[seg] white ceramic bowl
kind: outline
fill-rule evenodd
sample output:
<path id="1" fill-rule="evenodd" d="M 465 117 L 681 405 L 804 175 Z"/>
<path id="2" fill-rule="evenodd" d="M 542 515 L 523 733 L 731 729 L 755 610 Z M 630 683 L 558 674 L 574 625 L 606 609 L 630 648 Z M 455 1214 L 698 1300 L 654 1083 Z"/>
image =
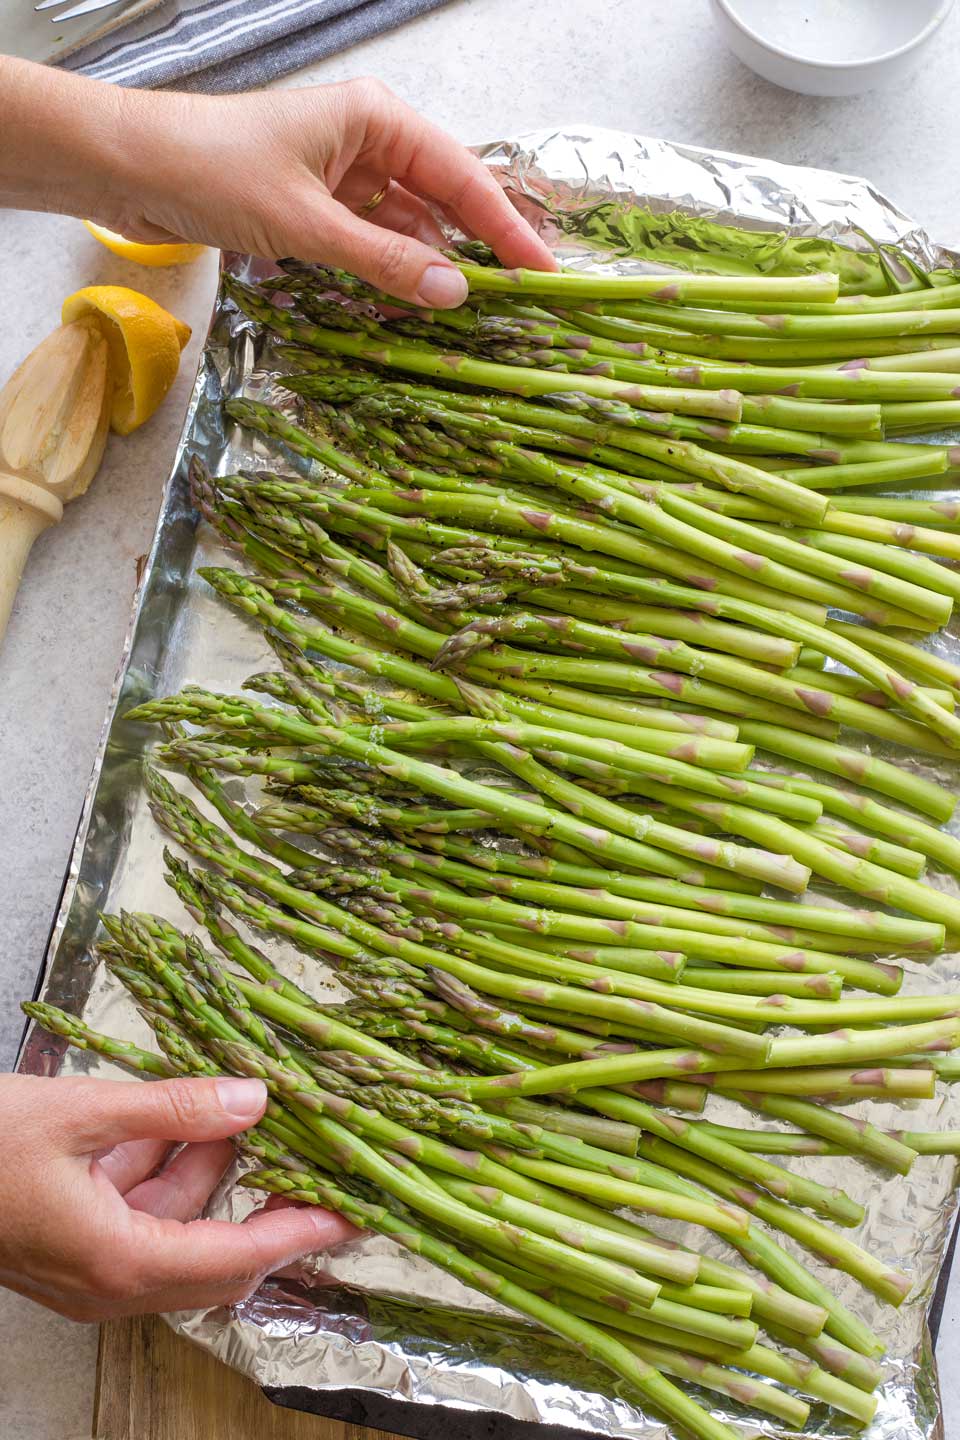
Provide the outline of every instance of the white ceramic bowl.
<path id="1" fill-rule="evenodd" d="M 930 43 L 952 8 L 954 0 L 712 0 L 714 15 L 721 33 L 736 56 L 770 82 L 808 95 L 845 96 L 897 82 Z"/>

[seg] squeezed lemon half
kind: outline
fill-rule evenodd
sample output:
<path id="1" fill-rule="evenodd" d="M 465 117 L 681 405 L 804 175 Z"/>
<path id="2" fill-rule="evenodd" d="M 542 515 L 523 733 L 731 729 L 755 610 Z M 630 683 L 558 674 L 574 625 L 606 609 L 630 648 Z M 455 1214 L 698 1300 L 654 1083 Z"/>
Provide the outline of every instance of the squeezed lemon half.
<path id="1" fill-rule="evenodd" d="M 177 374 L 181 351 L 191 336 L 190 328 L 148 297 L 129 288 L 118 286 L 91 286 L 77 291 L 63 302 L 62 321 L 66 324 L 86 317 L 101 329 L 108 343 L 114 387 L 110 427 L 119 434 L 129 434 L 152 416 L 169 390 Z"/>

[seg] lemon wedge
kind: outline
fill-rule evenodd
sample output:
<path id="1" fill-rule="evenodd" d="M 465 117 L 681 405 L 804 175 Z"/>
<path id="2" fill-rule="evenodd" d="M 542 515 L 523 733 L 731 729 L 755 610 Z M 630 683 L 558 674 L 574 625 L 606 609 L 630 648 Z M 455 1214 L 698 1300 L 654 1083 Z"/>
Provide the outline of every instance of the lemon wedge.
<path id="1" fill-rule="evenodd" d="M 167 267 L 189 263 L 198 258 L 206 247 L 200 244 L 182 242 L 153 244 L 132 241 L 96 223 L 84 219 L 83 223 L 89 233 L 113 253 L 120 257 L 148 267 Z"/>
<path id="2" fill-rule="evenodd" d="M 62 321 L 66 324 L 86 318 L 101 330 L 109 345 L 111 373 L 114 386 L 110 427 L 119 434 L 129 434 L 152 416 L 169 390 L 177 374 L 181 350 L 190 338 L 191 330 L 149 297 L 126 287 L 114 286 L 91 286 L 77 291 L 63 302 Z"/>

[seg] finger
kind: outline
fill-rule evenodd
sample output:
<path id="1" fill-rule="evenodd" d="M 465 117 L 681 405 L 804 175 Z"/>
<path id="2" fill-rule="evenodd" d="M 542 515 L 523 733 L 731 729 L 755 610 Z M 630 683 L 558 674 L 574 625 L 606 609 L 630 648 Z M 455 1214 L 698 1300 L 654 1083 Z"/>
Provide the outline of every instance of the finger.
<path id="1" fill-rule="evenodd" d="M 289 1225 L 289 1235 L 294 1247 L 292 1252 L 271 1260 L 264 1274 L 273 1273 L 277 1267 L 308 1255 L 331 1250 L 347 1242 L 360 1238 L 363 1232 L 337 1212 L 313 1205 L 293 1205 L 270 1210 L 259 1209 L 251 1213 L 244 1222 L 244 1230 L 255 1232 L 257 1246 L 278 1247 L 282 1250 L 287 1243 L 284 1227 Z M 303 1246 L 297 1236 L 312 1231 L 312 1241 Z"/>
<path id="2" fill-rule="evenodd" d="M 261 1279 L 305 1256 L 328 1249 L 358 1236 L 358 1231 L 343 1217 L 317 1207 L 305 1207 L 255 1212 L 242 1224 L 198 1219 L 185 1225 L 141 1215 L 143 1239 L 139 1245 L 142 1257 L 141 1284 L 151 1293 L 159 1292 L 177 1297 L 191 1296 L 195 1303 L 207 1303 L 201 1297 L 212 1294 L 238 1299 L 252 1292 Z"/>
<path id="3" fill-rule="evenodd" d="M 467 157 L 467 163 L 452 172 L 447 167 L 453 164 L 453 155 L 446 161 L 438 159 L 432 152 L 417 155 L 408 171 L 397 179 L 414 193 L 428 197 L 442 206 L 443 212 L 470 238 L 480 239 L 488 244 L 504 267 L 556 271 L 557 263 L 552 251 L 511 203 L 506 193 L 483 162 L 438 131 L 441 151 L 449 145 Z"/>
<path id="4" fill-rule="evenodd" d="M 146 1179 L 162 1164 L 170 1149 L 170 1143 L 166 1140 L 149 1139 L 130 1141 L 117 1145 L 98 1158 L 97 1163 L 106 1177 L 118 1192 L 123 1195 Z"/>
<path id="5" fill-rule="evenodd" d="M 274 1271 L 273 1275 L 279 1278 L 289 1278 L 301 1281 L 306 1279 L 310 1285 L 321 1287 L 337 1283 L 335 1278 L 322 1271 L 316 1271 L 305 1274 L 302 1259 Z M 303 1203 L 285 1195 L 277 1194 L 270 1194 L 257 1213 L 269 1213 L 277 1210 L 301 1207 Z M 354 1234 L 345 1239 L 359 1239 L 367 1232 L 355 1230 Z"/>
<path id="6" fill-rule="evenodd" d="M 148 1083 L 82 1079 L 62 1082 L 54 1125 L 65 1152 L 79 1155 L 129 1140 L 204 1141 L 224 1138 L 248 1128 L 262 1116 L 266 1102 L 266 1088 L 261 1080 L 230 1077 L 159 1080 Z"/>
<path id="7" fill-rule="evenodd" d="M 436 219 L 425 202 L 402 187 L 391 183 L 384 198 L 367 216 L 371 223 L 385 229 L 414 238 L 431 247 L 436 247 L 444 243 L 444 234 Z"/>
<path id="8" fill-rule="evenodd" d="M 383 186 L 383 177 L 365 169 L 352 169 L 334 194 L 334 198 L 362 218 L 369 219 L 371 223 L 420 240 L 431 247 L 443 244 L 444 234 L 430 208 L 422 199 L 389 179 L 386 183 L 383 196 L 371 210 L 366 208 Z"/>
<path id="9" fill-rule="evenodd" d="M 229 1166 L 236 1152 L 228 1139 L 190 1144 L 181 1149 L 159 1173 L 143 1181 L 126 1194 L 127 1204 L 133 1209 L 151 1214 L 159 1218 L 187 1221 L 194 1219 L 201 1211 Z"/>
<path id="10" fill-rule="evenodd" d="M 369 120 L 372 115 L 383 116 L 379 127 L 381 153 L 374 155 L 383 172 L 416 193 L 441 202 L 464 228 L 489 244 L 505 266 L 552 270 L 557 266 L 551 251 L 510 203 L 507 196 L 483 162 L 445 132 L 422 117 L 376 82 L 352 86 L 348 102 L 356 107 L 356 114 Z M 398 154 L 403 162 L 397 165 Z"/>
<path id="11" fill-rule="evenodd" d="M 300 251 L 304 259 L 335 265 L 352 272 L 393 296 L 426 308 L 451 308 L 463 303 L 467 294 L 467 282 L 459 270 L 435 249 L 415 238 L 400 234 L 353 214 L 347 207 L 325 194 L 317 187 L 312 215 L 308 211 L 303 217 L 303 244 Z"/>

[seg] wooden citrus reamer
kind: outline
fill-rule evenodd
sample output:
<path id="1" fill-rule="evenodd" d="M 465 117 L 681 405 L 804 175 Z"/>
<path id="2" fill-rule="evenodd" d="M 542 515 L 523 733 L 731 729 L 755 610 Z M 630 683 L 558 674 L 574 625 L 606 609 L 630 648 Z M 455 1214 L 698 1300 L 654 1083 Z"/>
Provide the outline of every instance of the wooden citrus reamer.
<path id="1" fill-rule="evenodd" d="M 2 641 L 21 577 L 34 540 L 45 528 L 60 521 L 65 505 L 86 491 L 100 464 L 109 429 L 113 386 L 108 344 L 100 326 L 90 317 L 59 326 L 24 360 L 0 392 L 0 637 Z"/>

